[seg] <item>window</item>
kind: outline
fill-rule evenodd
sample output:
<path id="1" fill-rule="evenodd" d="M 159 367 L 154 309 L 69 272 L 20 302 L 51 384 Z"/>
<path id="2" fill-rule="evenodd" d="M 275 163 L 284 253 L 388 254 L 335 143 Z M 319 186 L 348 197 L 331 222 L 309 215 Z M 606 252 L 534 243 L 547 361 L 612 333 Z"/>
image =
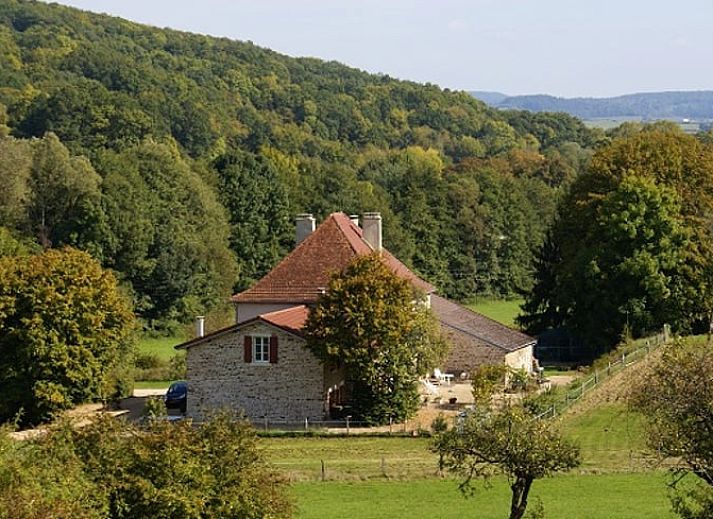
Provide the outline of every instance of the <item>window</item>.
<path id="1" fill-rule="evenodd" d="M 244 363 L 271 364 L 277 364 L 278 360 L 278 338 L 274 333 L 272 336 L 264 335 L 244 335 Z"/>
<path id="2" fill-rule="evenodd" d="M 266 336 L 253 336 L 253 362 L 258 363 L 268 363 L 270 360 L 270 338 Z"/>

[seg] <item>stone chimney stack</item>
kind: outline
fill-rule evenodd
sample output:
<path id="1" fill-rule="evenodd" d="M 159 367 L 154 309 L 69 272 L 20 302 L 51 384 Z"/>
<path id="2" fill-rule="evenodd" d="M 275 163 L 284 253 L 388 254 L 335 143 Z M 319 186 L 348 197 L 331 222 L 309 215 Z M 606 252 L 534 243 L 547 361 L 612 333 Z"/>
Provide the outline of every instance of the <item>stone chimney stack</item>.
<path id="1" fill-rule="evenodd" d="M 205 334 L 205 317 L 203 316 L 198 316 L 196 317 L 195 326 L 196 326 L 195 333 L 197 338 L 203 337 Z"/>
<path id="2" fill-rule="evenodd" d="M 382 251 L 382 220 L 379 212 L 369 212 L 363 214 L 362 219 L 363 238 L 373 249 L 375 251 Z"/>
<path id="3" fill-rule="evenodd" d="M 295 245 L 297 246 L 315 230 L 315 219 L 312 214 L 306 213 L 297 215 L 296 219 L 295 238 Z"/>

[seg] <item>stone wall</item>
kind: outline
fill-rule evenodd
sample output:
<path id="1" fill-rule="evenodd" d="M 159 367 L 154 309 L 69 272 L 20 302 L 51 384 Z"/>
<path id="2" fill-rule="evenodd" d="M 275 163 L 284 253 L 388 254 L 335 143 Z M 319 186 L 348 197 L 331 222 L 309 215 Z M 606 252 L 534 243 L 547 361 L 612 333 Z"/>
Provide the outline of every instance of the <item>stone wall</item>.
<path id="1" fill-rule="evenodd" d="M 244 411 L 249 418 L 257 423 L 264 421 L 300 422 L 307 418 L 312 421 L 324 419 L 325 398 L 324 389 L 324 369 L 316 357 L 305 348 L 303 339 L 261 322 L 254 322 L 235 331 L 187 348 L 187 378 L 189 386 L 187 415 L 200 420 L 211 409 L 227 408 Z M 244 358 L 244 336 L 249 335 L 273 335 L 278 337 L 278 362 L 274 364 L 245 363 Z"/>
<path id="2" fill-rule="evenodd" d="M 505 357 L 505 361 L 507 365 L 516 370 L 523 369 L 528 372 L 532 372 L 533 352 L 533 346 L 527 346 L 509 353 Z"/>

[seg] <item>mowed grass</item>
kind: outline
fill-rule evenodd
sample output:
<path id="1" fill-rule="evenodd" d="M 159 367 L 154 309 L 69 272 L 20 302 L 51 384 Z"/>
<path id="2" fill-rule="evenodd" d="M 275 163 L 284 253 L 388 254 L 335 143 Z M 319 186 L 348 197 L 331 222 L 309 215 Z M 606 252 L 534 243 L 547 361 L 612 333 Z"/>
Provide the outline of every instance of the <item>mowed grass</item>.
<path id="1" fill-rule="evenodd" d="M 360 437 L 356 435 L 348 437 L 265 438 L 261 442 L 267 456 L 272 465 L 292 481 L 322 480 L 322 460 L 325 468 L 324 479 L 341 480 L 361 480 L 385 477 L 403 479 L 431 477 L 436 474 L 437 464 L 437 456 L 428 450 L 428 438 L 394 437 Z"/>
<path id="2" fill-rule="evenodd" d="M 163 337 L 143 337 L 139 340 L 138 347 L 138 352 L 142 354 L 149 354 L 156 355 L 162 360 L 167 361 L 179 352 L 173 348 L 187 339 L 182 335 L 175 335 L 177 336 Z"/>
<path id="3" fill-rule="evenodd" d="M 582 456 L 582 470 L 615 472 L 622 471 L 644 470 L 649 467 L 644 435 L 643 418 L 638 413 L 631 411 L 624 403 L 615 402 L 604 404 L 579 413 L 576 408 L 563 417 L 561 423 L 561 430 L 565 436 L 580 444 Z"/>
<path id="4" fill-rule="evenodd" d="M 298 508 L 296 518 L 303 519 L 343 518 L 362 519 L 460 519 L 467 517 L 482 519 L 501 519 L 508 516 L 510 495 L 506 480 L 498 478 L 493 481 L 493 488 L 484 488 L 483 483 L 477 483 L 475 496 L 466 500 L 458 490 L 456 479 L 438 479 L 403 481 L 323 482 L 297 483 L 291 488 Z M 530 500 L 530 507 L 540 498 L 547 519 L 666 519 L 676 517 L 670 510 L 666 487 L 667 478 L 665 472 L 646 472 L 642 473 L 591 475 L 564 475 L 535 481 Z"/>
<path id="5" fill-rule="evenodd" d="M 135 381 L 134 385 L 134 389 L 167 389 L 170 385 L 172 381 L 168 380 L 160 380 L 156 381 Z"/>
<path id="6" fill-rule="evenodd" d="M 479 300 L 466 306 L 471 309 L 501 323 L 511 327 L 517 328 L 515 318 L 520 314 L 520 305 L 525 301 L 521 299 L 514 299 L 510 300 Z"/>

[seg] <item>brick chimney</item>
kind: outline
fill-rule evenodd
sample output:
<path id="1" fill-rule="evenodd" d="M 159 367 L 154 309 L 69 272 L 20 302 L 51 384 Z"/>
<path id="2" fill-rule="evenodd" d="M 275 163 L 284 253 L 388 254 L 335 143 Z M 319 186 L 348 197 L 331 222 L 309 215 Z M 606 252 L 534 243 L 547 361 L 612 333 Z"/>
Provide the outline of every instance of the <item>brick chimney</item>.
<path id="1" fill-rule="evenodd" d="M 296 215 L 295 240 L 295 245 L 298 245 L 308 236 L 315 230 L 315 219 L 312 214 L 308 213 Z"/>
<path id="2" fill-rule="evenodd" d="M 379 212 L 368 212 L 363 214 L 362 219 L 363 239 L 371 246 L 374 251 L 382 251 L 382 220 Z"/>

